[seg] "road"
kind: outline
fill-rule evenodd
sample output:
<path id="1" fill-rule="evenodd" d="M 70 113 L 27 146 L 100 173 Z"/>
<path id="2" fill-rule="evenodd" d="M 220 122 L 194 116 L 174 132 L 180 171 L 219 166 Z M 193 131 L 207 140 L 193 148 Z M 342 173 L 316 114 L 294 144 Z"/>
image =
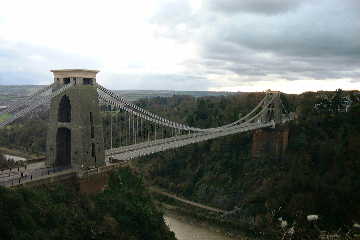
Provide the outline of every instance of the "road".
<path id="1" fill-rule="evenodd" d="M 10 187 L 16 185 L 17 185 L 25 181 L 28 181 L 57 172 L 62 171 L 69 168 L 60 167 L 54 168 L 48 168 L 45 166 L 45 162 L 41 161 L 42 162 L 35 162 L 31 163 L 25 167 L 21 167 L 3 170 L 0 171 L 0 186 Z"/>

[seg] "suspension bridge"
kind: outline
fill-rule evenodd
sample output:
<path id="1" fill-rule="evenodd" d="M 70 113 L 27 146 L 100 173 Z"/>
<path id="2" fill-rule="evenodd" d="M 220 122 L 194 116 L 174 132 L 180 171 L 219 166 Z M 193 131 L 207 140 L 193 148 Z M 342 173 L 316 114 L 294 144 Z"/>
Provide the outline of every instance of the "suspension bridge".
<path id="1" fill-rule="evenodd" d="M 100 175 L 120 166 L 122 162 L 160 152 L 221 137 L 267 128 L 274 128 L 293 119 L 293 114 L 286 110 L 277 91 L 267 91 L 264 97 L 248 114 L 233 122 L 213 128 L 200 128 L 169 120 L 146 110 L 134 104 L 96 82 L 97 70 L 71 69 L 64 70 L 53 70 L 54 78 L 53 83 L 35 92 L 22 101 L 13 104 L 0 112 L 0 116 L 4 114 L 10 116 L 0 124 L 0 128 L 4 128 L 43 105 L 50 104 L 47 144 L 46 168 L 29 170 L 25 169 L 19 174 L 12 174 L 11 170 L 3 171 L 0 175 L 0 185 L 7 186 L 14 186 L 28 184 L 35 182 L 62 179 L 75 176 L 83 179 L 95 175 Z M 109 126 L 104 126 L 100 110 L 105 109 L 109 111 L 111 116 Z M 104 127 L 110 127 L 109 136 L 104 136 Z M 109 142 L 109 149 L 105 149 L 104 141 Z M 112 141 L 115 134 L 117 141 Z"/>

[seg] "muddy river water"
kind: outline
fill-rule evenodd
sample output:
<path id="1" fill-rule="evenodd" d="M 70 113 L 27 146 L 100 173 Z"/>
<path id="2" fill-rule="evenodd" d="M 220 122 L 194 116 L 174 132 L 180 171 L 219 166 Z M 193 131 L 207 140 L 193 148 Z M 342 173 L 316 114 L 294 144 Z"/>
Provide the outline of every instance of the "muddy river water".
<path id="1" fill-rule="evenodd" d="M 196 225 L 193 224 L 184 220 L 181 220 L 170 215 L 165 215 L 164 218 L 167 225 L 169 226 L 170 230 L 174 232 L 178 240 L 232 240 L 236 238 L 231 238 L 227 237 L 220 233 L 214 231 L 202 226 Z"/>

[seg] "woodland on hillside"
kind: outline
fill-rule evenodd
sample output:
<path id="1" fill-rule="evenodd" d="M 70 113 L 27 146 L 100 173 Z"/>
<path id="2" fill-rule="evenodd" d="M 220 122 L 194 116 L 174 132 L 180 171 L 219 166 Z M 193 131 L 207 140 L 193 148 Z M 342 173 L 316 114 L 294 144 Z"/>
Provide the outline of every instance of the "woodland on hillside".
<path id="1" fill-rule="evenodd" d="M 307 215 L 314 214 L 321 216 L 321 228 L 335 230 L 348 227 L 360 221 L 360 208 L 358 204 L 360 200 L 360 178 L 357 174 L 360 170 L 360 113 L 359 94 L 355 92 L 346 93 L 340 90 L 327 94 L 331 96 L 325 108 L 314 108 L 323 102 L 323 93 L 305 93 L 301 95 L 288 95 L 283 101 L 291 111 L 296 111 L 297 120 L 289 124 L 290 131 L 289 144 L 286 154 L 280 160 L 266 155 L 261 159 L 252 159 L 250 151 L 252 137 L 251 133 L 236 135 L 210 141 L 176 150 L 149 156 L 138 161 L 145 174 L 153 183 L 189 199 L 229 210 L 237 209 L 235 218 L 250 222 L 263 229 L 277 224 L 277 218 L 285 219 L 290 223 L 296 223 L 307 227 L 305 220 Z M 251 94 L 247 96 L 220 98 L 204 98 L 199 100 L 190 114 L 179 113 L 181 107 L 156 102 L 147 107 L 154 110 L 164 108 L 164 112 L 175 119 L 179 116 L 186 116 L 186 122 L 194 126 L 207 127 L 217 126 L 236 119 L 236 112 L 247 113 L 261 97 L 261 95 Z M 345 95 L 351 98 L 352 104 L 347 113 L 341 110 L 342 99 Z"/>
<path id="2" fill-rule="evenodd" d="M 165 224 L 162 214 L 154 204 L 150 195 L 146 189 L 141 178 L 136 176 L 127 168 L 123 168 L 112 174 L 106 190 L 94 196 L 80 195 L 71 186 L 51 186 L 32 189 L 22 188 L 12 190 L 0 187 L 0 239 L 28 240 L 33 239 L 45 240 L 60 239 L 77 240 L 94 239 L 105 240 L 118 239 L 141 240 L 175 240 L 175 236 Z"/>
<path id="3" fill-rule="evenodd" d="M 277 218 L 285 219 L 291 224 L 295 222 L 306 226 L 305 219 L 308 214 L 316 214 L 320 216 L 321 228 L 335 230 L 360 222 L 360 179 L 358 175 L 360 168 L 360 105 L 358 92 L 344 92 L 340 90 L 334 92 L 309 92 L 299 95 L 283 95 L 284 105 L 290 110 L 296 112 L 297 119 L 289 124 L 290 132 L 288 150 L 280 160 L 266 155 L 261 159 L 252 159 L 251 152 L 252 133 L 239 134 L 184 147 L 180 149 L 152 155 L 137 161 L 139 167 L 149 181 L 163 188 L 192 200 L 228 210 L 236 209 L 233 219 L 250 222 L 263 229 L 271 228 L 277 224 Z M 214 127 L 234 121 L 251 110 L 263 97 L 265 93 L 250 93 L 221 97 L 211 97 L 195 98 L 188 96 L 161 97 L 139 100 L 137 105 L 166 118 L 201 128 Z M 31 152 L 44 152 L 46 141 L 46 113 L 39 113 L 36 118 L 22 120 L 8 128 L 0 130 L 0 145 L 15 148 Z M 342 105 L 344 97 L 351 100 L 351 106 L 345 111 Z M 122 141 L 116 133 L 118 129 L 114 126 L 114 143 Z M 104 125 L 110 124 L 109 114 L 104 114 Z"/>

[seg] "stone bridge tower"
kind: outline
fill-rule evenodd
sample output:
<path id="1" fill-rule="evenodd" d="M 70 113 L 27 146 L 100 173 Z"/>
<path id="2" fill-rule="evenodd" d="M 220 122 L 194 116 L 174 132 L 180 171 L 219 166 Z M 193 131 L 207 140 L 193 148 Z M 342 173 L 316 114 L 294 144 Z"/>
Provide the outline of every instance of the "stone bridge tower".
<path id="1" fill-rule="evenodd" d="M 289 128 L 288 128 L 287 124 L 282 124 L 282 105 L 280 95 L 282 93 L 273 91 L 270 93 L 274 94 L 275 98 L 269 106 L 266 112 L 263 114 L 262 119 L 263 122 L 268 122 L 273 120 L 276 124 L 276 128 L 259 129 L 254 131 L 252 135 L 252 145 L 251 154 L 253 159 L 259 159 L 263 158 L 272 159 L 282 159 L 284 155 L 288 145 Z"/>
<path id="2" fill-rule="evenodd" d="M 272 95 L 273 93 L 275 98 L 269 106 L 267 110 L 263 115 L 262 120 L 264 122 L 268 122 L 272 120 L 274 120 L 276 124 L 282 123 L 281 122 L 282 115 L 281 110 L 281 100 L 280 95 L 281 93 L 277 91 L 271 91 Z"/>
<path id="3" fill-rule="evenodd" d="M 68 166 L 80 170 L 84 170 L 98 166 L 105 165 L 103 132 L 102 125 L 102 120 L 99 109 L 96 82 L 96 74 L 99 72 L 95 70 L 71 69 L 65 70 L 52 70 L 54 77 L 54 84 L 53 91 L 67 84 L 72 84 L 74 86 L 52 99 L 50 109 L 50 118 L 48 127 L 47 144 L 47 165 L 57 167 Z"/>

